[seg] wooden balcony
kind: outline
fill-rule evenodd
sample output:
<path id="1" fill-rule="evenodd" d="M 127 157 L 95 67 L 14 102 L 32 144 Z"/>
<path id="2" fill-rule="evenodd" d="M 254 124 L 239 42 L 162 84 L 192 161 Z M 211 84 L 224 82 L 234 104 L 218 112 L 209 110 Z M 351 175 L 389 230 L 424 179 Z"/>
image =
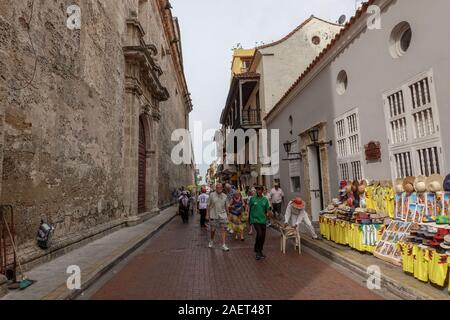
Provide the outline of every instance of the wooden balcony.
<path id="1" fill-rule="evenodd" d="M 259 128 L 262 126 L 261 115 L 261 111 L 259 110 L 243 110 L 242 115 L 242 128 Z"/>

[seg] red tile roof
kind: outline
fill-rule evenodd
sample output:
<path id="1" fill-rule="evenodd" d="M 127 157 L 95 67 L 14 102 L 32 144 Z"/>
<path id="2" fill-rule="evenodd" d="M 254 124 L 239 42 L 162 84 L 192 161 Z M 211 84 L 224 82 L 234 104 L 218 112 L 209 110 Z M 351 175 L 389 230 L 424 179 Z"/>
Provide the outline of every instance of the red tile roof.
<path id="1" fill-rule="evenodd" d="M 281 39 L 277 41 L 273 42 L 269 44 L 262 45 L 256 48 L 257 49 L 262 49 L 274 46 L 279 44 L 285 41 L 291 37 L 298 31 L 301 29 L 307 24 L 314 19 L 316 19 L 329 24 L 337 26 L 342 26 L 338 24 L 337 24 L 318 18 L 313 15 L 311 17 L 306 20 L 292 31 L 287 35 Z"/>
<path id="2" fill-rule="evenodd" d="M 344 27 L 335 37 L 321 53 L 316 57 L 308 67 L 292 85 L 278 102 L 267 115 L 264 120 L 266 120 L 276 111 L 280 108 L 282 104 L 296 87 L 297 87 L 314 68 L 323 58 L 334 46 L 349 30 L 355 23 L 357 21 L 364 16 L 368 9 L 376 0 L 368 0 L 367 2 L 363 3 L 362 7 L 358 10 L 352 18 L 346 23 Z"/>

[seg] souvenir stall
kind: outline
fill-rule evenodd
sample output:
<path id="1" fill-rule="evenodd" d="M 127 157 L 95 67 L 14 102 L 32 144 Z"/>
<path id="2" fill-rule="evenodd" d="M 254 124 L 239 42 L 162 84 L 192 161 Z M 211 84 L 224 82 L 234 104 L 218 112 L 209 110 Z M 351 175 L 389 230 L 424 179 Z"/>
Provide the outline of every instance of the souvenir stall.
<path id="1" fill-rule="evenodd" d="M 341 180 L 339 198 L 333 200 L 333 203 L 325 210 L 321 214 L 319 222 L 321 235 L 326 239 L 342 245 L 346 245 L 358 251 L 373 253 L 377 244 L 381 239 L 385 226 L 391 220 L 390 215 L 394 214 L 394 194 L 391 183 L 375 181 L 371 183 L 365 180 L 351 182 Z"/>
<path id="2" fill-rule="evenodd" d="M 398 179 L 394 183 L 358 181 L 351 183 L 342 180 L 339 199 L 334 199 L 332 204 L 325 211 L 321 212 L 320 223 L 320 229 L 322 236 L 326 239 L 343 245 L 347 245 L 361 252 L 369 252 L 383 260 L 403 268 L 403 271 L 423 282 L 429 282 L 438 286 L 447 286 L 450 257 L 450 174 L 445 178 L 435 174 L 428 177 L 421 176 Z"/>
<path id="3" fill-rule="evenodd" d="M 450 226 L 449 222 L 450 212 L 450 174 L 445 179 L 439 175 L 433 175 L 427 178 L 422 176 L 406 178 L 403 182 L 396 180 L 396 214 L 397 220 L 412 224 L 408 235 L 397 244 L 397 249 L 401 257 L 403 271 L 423 282 L 428 282 L 441 287 L 446 285 L 450 260 Z"/>

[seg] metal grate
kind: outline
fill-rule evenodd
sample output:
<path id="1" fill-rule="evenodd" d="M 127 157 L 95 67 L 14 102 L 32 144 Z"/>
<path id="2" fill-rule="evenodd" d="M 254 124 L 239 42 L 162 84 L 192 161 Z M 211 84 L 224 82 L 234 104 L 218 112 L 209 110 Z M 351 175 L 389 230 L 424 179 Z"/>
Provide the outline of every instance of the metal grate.
<path id="1" fill-rule="evenodd" d="M 341 180 L 348 180 L 350 179 L 349 174 L 349 168 L 348 163 L 341 163 L 340 165 L 339 163 L 341 178 Z"/>
<path id="2" fill-rule="evenodd" d="M 439 162 L 439 158 L 438 147 L 429 147 L 431 148 L 426 148 L 418 150 L 417 151 L 418 156 L 420 165 L 420 170 L 422 175 L 428 176 L 434 174 L 440 174 L 441 172 L 441 167 Z"/>
<path id="3" fill-rule="evenodd" d="M 401 91 L 401 90 L 397 92 L 389 96 L 388 95 L 388 100 L 390 111 L 390 118 L 394 118 L 399 116 L 405 114 L 405 107 L 403 91 Z"/>
<path id="4" fill-rule="evenodd" d="M 336 122 L 336 126 L 337 134 L 338 138 L 342 138 L 346 136 L 345 124 L 344 120 L 341 120 Z"/>
<path id="5" fill-rule="evenodd" d="M 350 155 L 354 155 L 359 153 L 360 151 L 359 135 L 357 133 L 356 135 L 349 137 L 350 153 Z"/>
<path id="6" fill-rule="evenodd" d="M 436 129 L 434 125 L 433 112 L 431 107 L 414 113 L 413 112 L 414 124 L 414 135 L 415 139 L 422 138 L 433 135 L 436 131 Z"/>
<path id="7" fill-rule="evenodd" d="M 362 178 L 362 171 L 361 162 L 359 161 L 355 161 L 351 163 L 352 170 L 353 180 L 361 180 Z"/>
<path id="8" fill-rule="evenodd" d="M 391 139 L 393 144 L 407 142 L 408 138 L 407 133 L 407 123 L 405 114 L 406 112 L 403 91 L 398 91 L 388 97 L 389 111 L 390 119 L 391 135 Z"/>
<path id="9" fill-rule="evenodd" d="M 346 139 L 343 139 L 338 141 L 338 156 L 341 157 L 346 157 L 347 155 L 347 143 Z"/>
<path id="10" fill-rule="evenodd" d="M 349 134 L 354 134 L 358 132 L 358 121 L 357 114 L 355 113 L 347 117 L 348 124 Z"/>
<path id="11" fill-rule="evenodd" d="M 404 153 L 400 153 L 394 154 L 395 161 L 396 167 L 396 178 L 404 178 L 408 176 L 412 176 L 413 174 L 413 168 L 412 164 L 411 153 L 409 152 L 402 152 Z"/>
<path id="12" fill-rule="evenodd" d="M 428 77 L 425 78 L 409 86 L 412 98 L 413 108 L 415 109 L 430 104 L 431 102 L 430 86 Z"/>

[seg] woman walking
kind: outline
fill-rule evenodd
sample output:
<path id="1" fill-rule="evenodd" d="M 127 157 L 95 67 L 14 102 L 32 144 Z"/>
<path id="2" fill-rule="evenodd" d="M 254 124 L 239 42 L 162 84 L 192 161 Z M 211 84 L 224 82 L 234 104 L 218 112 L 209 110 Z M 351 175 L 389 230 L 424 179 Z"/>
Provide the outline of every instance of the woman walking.
<path id="1" fill-rule="evenodd" d="M 246 211 L 246 206 L 244 202 L 240 193 L 236 192 L 233 196 L 232 200 L 230 202 L 229 206 L 229 210 L 231 218 L 231 226 L 233 231 L 235 235 L 235 239 L 239 241 L 239 235 L 241 242 L 245 240 L 244 236 L 245 224 L 243 220 L 244 218 L 243 216 Z"/>

